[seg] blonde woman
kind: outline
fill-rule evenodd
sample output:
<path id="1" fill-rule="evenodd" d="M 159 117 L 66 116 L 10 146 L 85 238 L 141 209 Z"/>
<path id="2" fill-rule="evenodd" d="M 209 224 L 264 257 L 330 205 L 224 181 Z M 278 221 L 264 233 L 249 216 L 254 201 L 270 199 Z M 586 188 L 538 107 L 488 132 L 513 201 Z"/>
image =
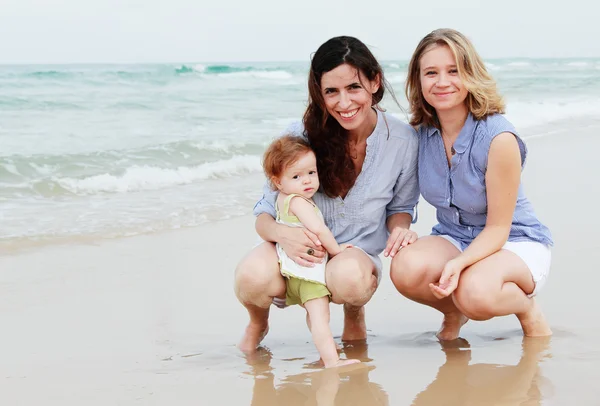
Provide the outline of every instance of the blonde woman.
<path id="1" fill-rule="evenodd" d="M 534 299 L 546 280 L 550 268 L 552 239 L 550 232 L 537 218 L 531 204 L 525 196 L 520 180 L 528 149 L 513 126 L 504 116 L 504 103 L 481 58 L 467 38 L 456 30 L 440 29 L 429 34 L 421 40 L 410 61 L 406 89 L 411 111 L 411 124 L 417 129 L 419 136 L 418 174 L 421 194 L 436 210 L 438 224 L 432 229 L 432 235 L 423 237 L 401 250 L 394 256 L 391 267 L 391 278 L 398 291 L 409 299 L 433 307 L 445 315 L 438 337 L 444 341 L 458 338 L 461 326 L 468 320 L 487 320 L 493 317 L 516 314 L 526 336 L 550 336 L 551 331 Z"/>

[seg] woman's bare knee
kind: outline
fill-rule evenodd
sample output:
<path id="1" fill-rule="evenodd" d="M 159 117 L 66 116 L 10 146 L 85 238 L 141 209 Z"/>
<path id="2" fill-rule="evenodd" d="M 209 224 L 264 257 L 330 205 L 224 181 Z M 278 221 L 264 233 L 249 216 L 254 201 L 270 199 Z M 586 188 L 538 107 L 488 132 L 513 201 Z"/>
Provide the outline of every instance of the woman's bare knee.
<path id="1" fill-rule="evenodd" d="M 422 257 L 419 251 L 409 249 L 412 247 L 408 247 L 400 250 L 397 255 L 393 258 L 390 268 L 390 277 L 394 285 L 399 292 L 403 294 L 413 292 L 421 289 L 423 285 L 429 283 L 429 281 L 426 282 L 429 266 L 427 266 L 426 259 Z"/>
<path id="2" fill-rule="evenodd" d="M 285 283 L 279 271 L 278 258 L 273 244 L 268 243 L 264 243 L 254 249 L 242 259 L 236 268 L 235 273 L 234 289 L 237 297 L 244 304 L 251 304 L 263 307 L 269 305 L 272 297 L 282 295 L 285 291 Z"/>
<path id="3" fill-rule="evenodd" d="M 428 283 L 437 282 L 446 263 L 451 259 L 458 255 L 459 251 L 449 242 L 439 237 L 426 236 L 421 238 L 416 242 L 400 250 L 392 260 L 390 271 L 390 276 L 393 283 L 397 290 L 402 294 L 409 297 L 418 296 L 424 292 L 429 294 Z"/>
<path id="4" fill-rule="evenodd" d="M 335 278 L 332 282 L 332 294 L 335 298 L 335 302 L 340 304 L 347 303 L 357 306 L 364 305 L 370 298 L 375 288 L 374 283 L 376 284 L 376 277 L 370 273 L 356 269 L 348 270 L 344 273 L 343 277 Z"/>
<path id="5" fill-rule="evenodd" d="M 481 321 L 487 320 L 495 316 L 495 308 L 493 291 L 486 289 L 486 284 L 479 283 L 473 278 L 464 277 L 460 279 L 459 284 L 452 297 L 455 304 L 465 316 L 472 320 Z"/>
<path id="6" fill-rule="evenodd" d="M 362 251 L 350 253 L 341 254 L 333 259 L 327 266 L 327 285 L 332 294 L 332 301 L 337 304 L 350 304 L 356 306 L 361 306 L 365 304 L 369 301 L 377 287 L 377 277 L 374 273 L 375 269 L 371 259 L 366 256 Z"/>

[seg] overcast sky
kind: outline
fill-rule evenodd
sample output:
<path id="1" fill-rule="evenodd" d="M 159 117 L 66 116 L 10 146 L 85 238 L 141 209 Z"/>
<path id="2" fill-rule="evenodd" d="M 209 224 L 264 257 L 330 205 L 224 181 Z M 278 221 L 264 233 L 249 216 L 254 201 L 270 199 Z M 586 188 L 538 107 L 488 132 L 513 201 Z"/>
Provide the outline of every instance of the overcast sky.
<path id="1" fill-rule="evenodd" d="M 598 2 L 590 0 L 550 1 L 531 0 L 480 1 L 470 0 L 420 0 L 413 1 L 357 0 L 143 0 L 0 0 L 0 63 L 141 62 L 206 62 L 307 60 L 320 44 L 332 36 L 353 35 L 367 43 L 381 60 L 407 60 L 422 37 L 434 28 L 447 27 L 458 29 L 470 37 L 485 58 L 510 57 L 600 57 L 600 25 L 595 21 L 600 13 Z"/>

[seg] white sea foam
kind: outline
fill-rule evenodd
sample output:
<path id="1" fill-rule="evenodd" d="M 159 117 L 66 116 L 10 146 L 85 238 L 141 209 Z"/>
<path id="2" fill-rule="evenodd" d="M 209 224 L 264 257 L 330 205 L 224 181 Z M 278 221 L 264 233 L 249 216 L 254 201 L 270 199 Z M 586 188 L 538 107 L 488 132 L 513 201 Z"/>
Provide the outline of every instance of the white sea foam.
<path id="1" fill-rule="evenodd" d="M 202 73 L 205 71 L 206 67 L 204 65 L 200 64 L 196 64 L 193 68 L 193 70 L 197 72 Z"/>
<path id="2" fill-rule="evenodd" d="M 566 66 L 573 67 L 586 67 L 590 65 L 588 62 L 580 61 L 574 61 L 576 62 L 571 62 L 566 64 Z"/>
<path id="3" fill-rule="evenodd" d="M 260 157 L 256 156 L 243 155 L 234 157 L 230 159 L 208 163 L 192 167 L 180 167 L 176 169 L 166 169 L 153 166 L 133 166 L 129 168 L 121 175 L 102 174 L 81 179 L 71 178 L 59 178 L 54 180 L 64 188 L 76 194 L 93 194 L 105 192 L 123 193 L 147 190 L 154 190 L 172 186 L 188 184 L 203 180 L 225 178 L 261 171 Z"/>
<path id="4" fill-rule="evenodd" d="M 232 72 L 226 72 L 215 75 L 222 78 L 247 78 L 247 77 L 264 79 L 285 80 L 293 78 L 292 74 L 286 71 L 282 70 L 275 70 L 271 71 L 261 70 L 256 70 L 252 71 Z"/>
<path id="5" fill-rule="evenodd" d="M 12 163 L 7 162 L 2 165 L 4 169 L 8 172 L 13 174 L 19 176 L 21 175 L 16 166 Z"/>
<path id="6" fill-rule="evenodd" d="M 600 99 L 588 99 L 590 100 L 568 101 L 562 101 L 550 100 L 535 102 L 529 101 L 525 102 L 521 101 L 512 101 L 507 104 L 507 113 L 506 115 L 517 128 L 525 128 L 565 119 L 581 117 L 593 115 L 597 115 L 600 110 Z"/>
<path id="7" fill-rule="evenodd" d="M 241 149 L 245 147 L 247 143 L 240 141 L 237 142 L 228 140 L 217 140 L 213 141 L 203 141 L 191 144 L 196 148 L 202 151 L 221 152 L 229 152 L 233 149 Z"/>
<path id="8" fill-rule="evenodd" d="M 488 62 L 485 62 L 485 65 L 488 71 L 497 71 L 502 70 L 502 67 L 497 65 L 497 64 L 492 63 Z"/>
<path id="9" fill-rule="evenodd" d="M 35 169 L 37 173 L 43 176 L 48 176 L 52 174 L 56 169 L 56 167 L 54 166 L 45 164 L 39 165 L 35 163 L 31 162 L 30 165 Z"/>

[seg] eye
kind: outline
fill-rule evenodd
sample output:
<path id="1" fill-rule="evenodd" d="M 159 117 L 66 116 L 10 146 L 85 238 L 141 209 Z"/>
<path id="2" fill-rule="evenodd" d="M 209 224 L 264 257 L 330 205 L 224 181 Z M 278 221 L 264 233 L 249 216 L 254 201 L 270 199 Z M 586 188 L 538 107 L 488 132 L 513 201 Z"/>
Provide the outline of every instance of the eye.
<path id="1" fill-rule="evenodd" d="M 358 84 L 352 84 L 354 85 L 350 85 L 349 88 L 352 89 L 361 89 L 362 87 Z"/>
<path id="2" fill-rule="evenodd" d="M 326 95 L 335 93 L 337 91 L 336 89 L 332 89 L 328 88 L 329 89 L 325 89 L 325 93 Z"/>
<path id="3" fill-rule="evenodd" d="M 299 176 L 298 175 L 295 175 L 291 178 L 295 180 L 299 179 Z"/>
<path id="4" fill-rule="evenodd" d="M 309 171 L 309 175 L 313 175 L 317 173 L 316 171 Z"/>
<path id="5" fill-rule="evenodd" d="M 426 71 L 425 75 L 428 76 L 430 76 L 435 75 L 436 72 L 434 71 L 429 70 L 431 71 Z"/>
<path id="6" fill-rule="evenodd" d="M 448 72 L 452 74 L 457 74 L 458 72 L 458 70 L 456 69 L 452 69 Z"/>

